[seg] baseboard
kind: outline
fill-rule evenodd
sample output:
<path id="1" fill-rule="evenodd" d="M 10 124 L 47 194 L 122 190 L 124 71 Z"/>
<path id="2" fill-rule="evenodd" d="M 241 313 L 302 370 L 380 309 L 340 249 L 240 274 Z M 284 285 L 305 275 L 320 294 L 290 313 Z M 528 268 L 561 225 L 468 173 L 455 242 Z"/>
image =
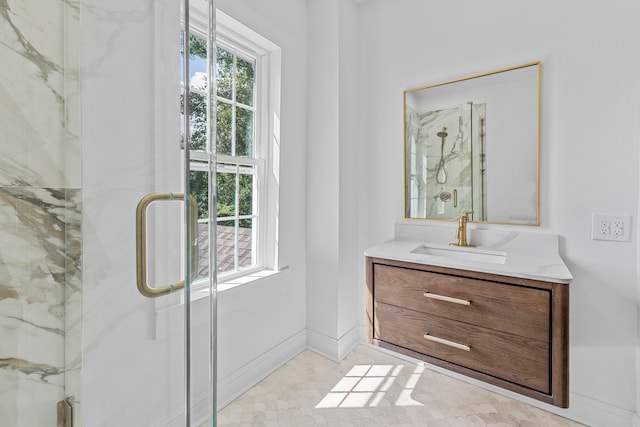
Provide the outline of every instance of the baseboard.
<path id="1" fill-rule="evenodd" d="M 365 340 L 365 330 L 363 325 L 357 325 L 338 339 L 330 337 L 312 330 L 307 330 L 307 345 L 308 349 L 322 356 L 334 361 L 339 362 L 354 349 L 354 347 Z"/>
<path id="2" fill-rule="evenodd" d="M 223 378 L 218 378 L 218 410 L 222 409 L 238 397 L 272 373 L 294 357 L 306 349 L 306 330 L 302 330 L 286 340 L 276 345 L 260 356 L 252 360 L 241 368 Z"/>
<path id="3" fill-rule="evenodd" d="M 530 405 L 591 427 L 640 427 L 640 420 L 638 414 L 592 398 L 576 393 L 570 393 L 569 408 L 565 409 L 553 406 L 509 391 L 465 376 L 434 365 L 429 364 L 414 358 L 366 343 L 362 343 L 377 350 L 407 361 L 424 365 L 426 368 L 477 386 L 496 393 Z"/>
<path id="4" fill-rule="evenodd" d="M 595 399 L 576 393 L 570 393 L 570 407 L 565 410 L 560 410 L 548 409 L 542 406 L 541 408 L 565 417 L 588 425 L 594 427 L 632 427 L 635 425 L 640 426 L 640 422 L 637 422 L 638 417 L 635 413 Z"/>

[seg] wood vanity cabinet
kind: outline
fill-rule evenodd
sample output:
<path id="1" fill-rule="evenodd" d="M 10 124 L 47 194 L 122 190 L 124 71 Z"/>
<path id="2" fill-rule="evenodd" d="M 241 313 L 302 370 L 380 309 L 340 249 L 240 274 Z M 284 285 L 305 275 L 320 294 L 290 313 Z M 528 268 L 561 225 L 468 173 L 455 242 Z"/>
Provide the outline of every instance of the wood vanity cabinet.
<path id="1" fill-rule="evenodd" d="M 367 257 L 367 298 L 368 340 L 372 344 L 413 357 L 559 407 L 568 407 L 568 327 L 569 293 L 568 284 L 548 282 L 376 258 Z"/>

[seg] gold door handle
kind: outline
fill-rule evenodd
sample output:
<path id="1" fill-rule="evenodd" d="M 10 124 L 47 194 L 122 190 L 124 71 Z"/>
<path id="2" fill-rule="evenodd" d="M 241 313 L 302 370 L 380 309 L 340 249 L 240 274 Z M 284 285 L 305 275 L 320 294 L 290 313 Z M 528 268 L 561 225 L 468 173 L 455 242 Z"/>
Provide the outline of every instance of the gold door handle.
<path id="1" fill-rule="evenodd" d="M 143 197 L 138 204 L 136 210 L 136 253 L 137 275 L 137 285 L 138 289 L 142 295 L 152 298 L 168 294 L 184 288 L 185 284 L 184 280 L 176 283 L 161 287 L 150 287 L 147 281 L 147 235 L 146 230 L 147 224 L 146 215 L 148 206 L 155 201 L 172 201 L 174 200 L 183 201 L 185 197 L 183 193 L 152 193 Z M 190 196 L 190 228 L 191 272 L 193 276 L 197 270 L 198 250 L 197 232 L 198 222 L 198 208 L 195 198 Z"/>

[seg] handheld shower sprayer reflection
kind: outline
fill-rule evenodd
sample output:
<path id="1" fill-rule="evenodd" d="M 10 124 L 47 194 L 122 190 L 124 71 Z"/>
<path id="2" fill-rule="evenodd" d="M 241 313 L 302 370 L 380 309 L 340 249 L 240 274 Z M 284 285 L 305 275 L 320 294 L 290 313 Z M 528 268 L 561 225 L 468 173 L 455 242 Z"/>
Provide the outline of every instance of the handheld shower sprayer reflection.
<path id="1" fill-rule="evenodd" d="M 448 135 L 446 127 L 443 127 L 441 132 L 437 132 L 437 136 L 441 138 L 441 156 L 436 168 L 436 182 L 439 184 L 443 184 L 446 182 L 447 176 L 445 168 L 444 153 L 444 149 L 445 139 Z"/>

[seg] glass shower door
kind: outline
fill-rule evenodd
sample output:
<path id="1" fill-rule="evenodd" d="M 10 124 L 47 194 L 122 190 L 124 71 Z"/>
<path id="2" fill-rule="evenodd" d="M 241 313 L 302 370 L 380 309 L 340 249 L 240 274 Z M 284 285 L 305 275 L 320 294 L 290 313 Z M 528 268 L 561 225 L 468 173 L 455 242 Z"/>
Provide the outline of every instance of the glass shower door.
<path id="1" fill-rule="evenodd" d="M 407 174 L 406 215 L 413 218 L 448 219 L 458 219 L 463 212 L 473 212 L 473 221 L 486 221 L 485 136 L 486 112 L 486 104 L 469 102 L 462 105 L 427 111 L 407 110 L 406 127 L 407 142 L 406 165 Z"/>
<path id="2" fill-rule="evenodd" d="M 88 111 L 87 132 L 83 132 L 83 183 L 84 195 L 83 220 L 84 302 L 82 419 L 86 425 L 159 426 L 210 426 L 216 424 L 216 302 L 215 269 L 207 269 L 205 274 L 198 274 L 198 261 L 204 258 L 208 265 L 215 265 L 215 223 L 199 217 L 203 203 L 215 207 L 215 190 L 205 201 L 191 192 L 190 168 L 193 162 L 190 141 L 192 130 L 189 33 L 191 12 L 195 5 L 171 1 L 121 0 L 106 2 L 92 0 L 82 15 L 85 28 L 91 28 L 92 44 L 108 46 L 102 52 L 94 53 L 96 66 L 89 64 L 87 70 L 96 74 L 87 78 L 84 110 Z M 215 2 L 198 1 L 207 22 L 206 56 L 215 58 Z M 207 152 L 201 162 L 211 177 L 215 168 L 215 153 Z M 215 123 L 215 100 L 207 93 L 207 123 Z M 207 81 L 215 82 L 214 75 L 208 66 Z M 214 134 L 215 126 L 206 126 L 208 138 Z"/>

